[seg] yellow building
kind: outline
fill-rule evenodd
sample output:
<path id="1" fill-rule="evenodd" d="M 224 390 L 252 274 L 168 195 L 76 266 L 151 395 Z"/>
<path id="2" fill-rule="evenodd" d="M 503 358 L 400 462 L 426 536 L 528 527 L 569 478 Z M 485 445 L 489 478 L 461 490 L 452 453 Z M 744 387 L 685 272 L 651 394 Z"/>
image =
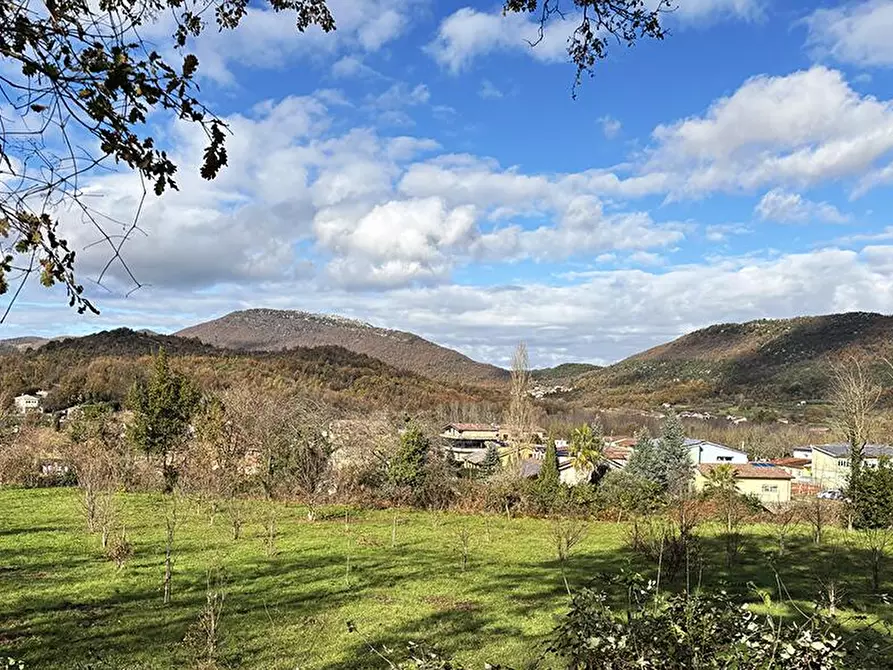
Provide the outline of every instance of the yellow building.
<path id="1" fill-rule="evenodd" d="M 846 487 L 850 473 L 850 444 L 834 444 L 812 445 L 812 475 L 813 481 L 825 490 L 840 490 Z M 888 445 L 866 444 L 863 450 L 863 466 L 871 468 L 877 467 L 880 459 L 884 457 L 893 459 L 893 447 Z"/>
<path id="2" fill-rule="evenodd" d="M 791 475 L 783 469 L 767 463 L 746 463 L 742 464 L 700 464 L 697 469 L 694 483 L 696 491 L 701 491 L 705 488 L 710 471 L 718 467 L 728 467 L 733 470 L 736 482 L 736 488 L 742 495 L 752 495 L 758 498 L 762 503 L 785 503 L 791 501 Z"/>

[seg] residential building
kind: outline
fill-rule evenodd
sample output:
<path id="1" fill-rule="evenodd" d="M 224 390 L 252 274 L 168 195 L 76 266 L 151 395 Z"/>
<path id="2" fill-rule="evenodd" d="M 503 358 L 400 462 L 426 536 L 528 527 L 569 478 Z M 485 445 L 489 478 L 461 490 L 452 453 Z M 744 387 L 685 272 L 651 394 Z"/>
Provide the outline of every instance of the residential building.
<path id="1" fill-rule="evenodd" d="M 40 410 L 40 404 L 41 398 L 36 395 L 26 394 L 14 397 L 14 405 L 17 411 L 22 414 Z"/>
<path id="2" fill-rule="evenodd" d="M 846 486 L 849 478 L 851 465 L 850 460 L 850 445 L 842 443 L 834 444 L 811 445 L 812 455 L 812 479 L 825 490 L 840 490 Z M 863 450 L 863 465 L 870 468 L 877 467 L 879 460 L 884 457 L 893 459 L 893 446 L 877 444 L 866 444 Z"/>
<path id="3" fill-rule="evenodd" d="M 790 474 L 796 481 L 804 482 L 812 480 L 811 467 L 812 462 L 810 458 L 783 457 L 771 460 L 770 463 L 782 468 Z"/>
<path id="4" fill-rule="evenodd" d="M 499 438 L 498 427 L 492 424 L 474 423 L 452 423 L 445 426 L 440 436 L 445 439 L 455 443 L 464 442 L 475 448 L 481 448 L 486 441 L 498 441 Z"/>
<path id="5" fill-rule="evenodd" d="M 792 453 L 792 457 L 802 459 L 812 459 L 812 449 L 811 445 L 806 447 L 793 448 Z"/>
<path id="6" fill-rule="evenodd" d="M 733 470 L 736 483 L 736 488 L 741 494 L 754 496 L 764 503 L 786 503 L 791 501 L 791 484 L 792 476 L 782 468 L 766 463 L 705 463 L 697 467 L 694 484 L 696 490 L 700 491 L 705 488 L 710 472 L 715 468 L 728 464 Z"/>
<path id="7" fill-rule="evenodd" d="M 723 445 L 705 440 L 690 438 L 685 438 L 685 445 L 689 448 L 689 452 L 692 462 L 697 465 L 702 464 L 725 463 L 740 464 L 744 464 L 748 462 L 748 457 L 746 453 Z"/>

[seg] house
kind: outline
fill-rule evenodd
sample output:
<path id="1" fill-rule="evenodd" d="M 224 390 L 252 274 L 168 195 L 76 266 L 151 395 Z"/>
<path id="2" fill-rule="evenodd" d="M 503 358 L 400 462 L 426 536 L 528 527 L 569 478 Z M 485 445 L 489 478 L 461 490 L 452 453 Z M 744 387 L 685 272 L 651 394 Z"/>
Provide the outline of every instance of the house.
<path id="1" fill-rule="evenodd" d="M 794 448 L 792 451 L 792 457 L 800 459 L 812 459 L 812 449 L 811 445 L 806 447 Z"/>
<path id="2" fill-rule="evenodd" d="M 498 427 L 492 424 L 474 423 L 451 423 L 444 427 L 440 436 L 454 445 L 457 446 L 464 443 L 468 448 L 482 448 L 485 441 L 499 441 L 499 435 Z"/>
<path id="3" fill-rule="evenodd" d="M 728 464 L 733 470 L 736 482 L 736 490 L 745 495 L 753 495 L 764 503 L 786 503 L 791 501 L 791 484 L 792 476 L 782 468 L 766 463 L 734 463 L 730 464 L 716 463 L 707 463 L 699 465 L 696 471 L 694 485 L 696 490 L 700 491 L 704 489 L 707 483 L 709 474 L 714 469 Z"/>
<path id="4" fill-rule="evenodd" d="M 811 469 L 811 459 L 805 458 L 784 457 L 771 460 L 770 463 L 782 468 L 790 474 L 796 481 L 804 482 L 812 480 Z"/>
<path id="5" fill-rule="evenodd" d="M 684 443 L 688 448 L 692 462 L 697 465 L 702 464 L 725 463 L 740 464 L 744 464 L 748 462 L 748 457 L 746 453 L 723 445 L 705 440 L 686 438 Z"/>
<path id="6" fill-rule="evenodd" d="M 834 444 L 811 445 L 812 455 L 812 479 L 825 490 L 838 490 L 846 487 L 850 473 L 850 445 L 842 443 Z M 866 444 L 863 451 L 863 466 L 877 468 L 880 458 L 893 458 L 893 446 L 877 444 Z"/>
<path id="7" fill-rule="evenodd" d="M 30 412 L 39 411 L 41 399 L 38 395 L 25 394 L 14 397 L 14 404 L 17 411 L 21 414 L 26 414 Z"/>

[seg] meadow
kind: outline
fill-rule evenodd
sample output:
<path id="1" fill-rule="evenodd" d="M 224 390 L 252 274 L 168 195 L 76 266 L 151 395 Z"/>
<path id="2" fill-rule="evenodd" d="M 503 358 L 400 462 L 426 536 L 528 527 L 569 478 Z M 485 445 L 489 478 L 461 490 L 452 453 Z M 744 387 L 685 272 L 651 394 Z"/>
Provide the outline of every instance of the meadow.
<path id="1" fill-rule="evenodd" d="M 556 554 L 553 523 L 548 520 L 433 512 L 328 508 L 312 523 L 298 505 L 279 507 L 277 553 L 267 554 L 260 507 L 235 541 L 226 519 L 219 514 L 212 522 L 206 505 L 184 499 L 178 501 L 171 605 L 162 605 L 162 583 L 165 542 L 165 496 L 149 494 L 119 494 L 120 515 L 135 553 L 120 570 L 104 557 L 98 535 L 87 533 L 75 489 L 0 489 L 0 652 L 24 660 L 27 668 L 189 668 L 195 654 L 186 640 L 205 604 L 209 571 L 221 579 L 226 594 L 220 622 L 220 660 L 223 667 L 329 670 L 389 667 L 368 645 L 397 654 L 409 640 L 433 642 L 470 667 L 483 668 L 486 661 L 526 668 L 539 658 L 543 642 L 569 604 Z M 846 610 L 889 619 L 892 610 L 870 594 L 868 553 L 851 534 L 835 531 L 823 546 L 813 545 L 805 528 L 799 528 L 782 559 L 775 562 L 784 587 L 795 601 L 815 601 L 828 579 L 839 579 Z M 715 527 L 702 527 L 702 558 L 689 577 L 711 586 L 723 584 L 758 602 L 760 589 L 777 601 L 779 587 L 768 554 L 776 543 L 773 525 L 748 525 L 742 550 L 730 567 Z M 627 525 L 592 521 L 572 553 L 566 574 L 572 590 L 588 585 L 615 591 L 605 576 L 632 569 L 653 578 L 656 566 L 626 549 Z M 467 544 L 467 565 L 463 568 L 463 536 Z M 680 578 L 664 588 L 680 588 Z"/>

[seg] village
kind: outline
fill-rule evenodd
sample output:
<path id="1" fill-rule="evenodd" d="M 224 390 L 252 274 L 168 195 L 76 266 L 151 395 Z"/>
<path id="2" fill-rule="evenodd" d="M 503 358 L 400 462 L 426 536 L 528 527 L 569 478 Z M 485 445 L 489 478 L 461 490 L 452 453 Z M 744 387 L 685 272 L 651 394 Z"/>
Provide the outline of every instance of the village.
<path id="1" fill-rule="evenodd" d="M 738 492 L 760 501 L 769 509 L 807 496 L 841 500 L 850 474 L 850 445 L 841 443 L 813 444 L 792 446 L 788 455 L 772 459 L 752 461 L 744 451 L 696 437 L 686 437 L 685 442 L 694 471 L 693 488 L 702 492 L 711 472 L 718 467 L 727 467 L 734 477 Z M 550 438 L 544 428 L 535 427 L 523 444 L 513 446 L 508 432 L 497 424 L 453 422 L 443 426 L 435 443 L 469 476 L 480 470 L 492 451 L 504 467 L 517 462 L 522 478 L 534 480 L 539 476 Z M 596 485 L 608 472 L 624 470 L 636 448 L 637 440 L 631 436 L 608 435 L 602 438 L 602 447 L 597 463 L 581 467 L 566 436 L 552 439 L 557 453 L 560 482 L 569 486 L 585 483 Z M 60 427 L 79 415 L 85 405 L 75 405 L 53 413 L 52 417 L 43 413 L 43 403 L 48 395 L 47 391 L 39 390 L 31 394 L 22 394 L 13 399 L 14 410 L 21 418 L 41 416 Z M 71 466 L 57 453 L 47 449 L 35 465 L 41 476 L 54 477 L 65 475 Z M 865 444 L 863 467 L 877 468 L 881 459 L 893 458 L 893 445 Z M 344 444 L 350 440 L 357 421 L 337 419 L 328 430 L 335 444 Z M 255 472 L 259 456 L 256 450 L 247 449 L 244 455 L 246 472 Z M 692 412 L 680 412 L 680 418 L 701 418 Z M 339 454 L 333 452 L 333 464 L 343 460 Z"/>

